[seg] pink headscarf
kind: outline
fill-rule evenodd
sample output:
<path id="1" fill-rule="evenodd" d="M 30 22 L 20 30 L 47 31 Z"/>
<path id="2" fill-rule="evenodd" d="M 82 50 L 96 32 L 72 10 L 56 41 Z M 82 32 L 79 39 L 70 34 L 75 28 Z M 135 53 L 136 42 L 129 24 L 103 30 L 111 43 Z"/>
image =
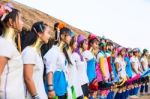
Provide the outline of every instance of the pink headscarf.
<path id="1" fill-rule="evenodd" d="M 0 11 L 0 17 L 1 21 L 3 21 L 8 13 L 11 12 L 12 12 L 13 5 L 10 3 L 8 3 L 4 4 L 0 3 L 1 6 Z"/>

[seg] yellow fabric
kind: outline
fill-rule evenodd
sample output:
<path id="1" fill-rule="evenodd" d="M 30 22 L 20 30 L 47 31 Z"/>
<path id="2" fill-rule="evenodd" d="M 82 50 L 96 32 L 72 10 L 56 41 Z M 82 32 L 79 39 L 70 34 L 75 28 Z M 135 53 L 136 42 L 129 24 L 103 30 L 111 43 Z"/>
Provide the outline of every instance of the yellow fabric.
<path id="1" fill-rule="evenodd" d="M 21 42 L 20 33 L 18 33 L 18 42 L 17 40 L 18 44 L 18 49 L 21 54 Z"/>
<path id="2" fill-rule="evenodd" d="M 1 0 L 1 2 L 9 2 L 11 0 Z"/>
<path id="3" fill-rule="evenodd" d="M 120 84 L 116 86 L 121 86 L 126 82 L 127 78 L 123 78 Z"/>
<path id="4" fill-rule="evenodd" d="M 89 98 L 85 96 L 83 99 L 87 99 Z"/>
<path id="5" fill-rule="evenodd" d="M 105 71 L 105 61 L 104 63 L 105 59 L 104 57 L 100 57 L 100 69 L 103 76 L 107 75 L 106 74 Z"/>

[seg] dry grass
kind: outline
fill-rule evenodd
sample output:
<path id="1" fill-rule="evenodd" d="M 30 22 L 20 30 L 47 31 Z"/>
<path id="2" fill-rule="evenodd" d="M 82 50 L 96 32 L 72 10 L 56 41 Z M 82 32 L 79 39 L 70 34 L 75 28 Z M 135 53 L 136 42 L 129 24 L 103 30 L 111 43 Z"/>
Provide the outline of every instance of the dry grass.
<path id="1" fill-rule="evenodd" d="M 54 23 L 58 22 L 62 22 L 62 21 L 51 16 L 38 10 L 32 8 L 27 6 L 14 1 L 12 1 L 13 4 L 15 8 L 16 8 L 21 11 L 23 15 L 23 19 L 25 23 L 25 28 L 30 29 L 33 23 L 39 21 L 43 21 L 49 25 L 50 26 L 52 35 L 54 36 L 53 27 Z M 89 34 L 85 32 L 72 26 L 71 26 L 68 24 L 64 22 L 67 26 L 68 27 L 73 30 L 76 34 L 82 34 L 86 36 Z"/>

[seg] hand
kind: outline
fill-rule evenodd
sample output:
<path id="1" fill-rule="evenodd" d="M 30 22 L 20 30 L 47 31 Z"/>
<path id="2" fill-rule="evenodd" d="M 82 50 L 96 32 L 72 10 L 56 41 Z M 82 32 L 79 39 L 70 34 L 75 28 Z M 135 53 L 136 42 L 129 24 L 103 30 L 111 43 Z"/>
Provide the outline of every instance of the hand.
<path id="1" fill-rule="evenodd" d="M 126 75 L 127 81 L 129 79 L 128 75 L 127 77 Z"/>
<path id="2" fill-rule="evenodd" d="M 112 76 L 112 82 L 114 80 L 114 76 Z"/>
<path id="3" fill-rule="evenodd" d="M 120 78 L 122 81 L 124 79 L 121 75 Z"/>
<path id="4" fill-rule="evenodd" d="M 55 91 L 49 91 L 48 94 L 48 99 L 52 99 L 55 95 Z"/>

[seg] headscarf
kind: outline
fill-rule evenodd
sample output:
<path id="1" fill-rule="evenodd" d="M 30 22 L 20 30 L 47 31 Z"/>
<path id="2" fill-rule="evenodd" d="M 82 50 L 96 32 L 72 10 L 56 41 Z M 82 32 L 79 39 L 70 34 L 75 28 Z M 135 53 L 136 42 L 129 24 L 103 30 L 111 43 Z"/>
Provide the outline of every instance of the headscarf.
<path id="1" fill-rule="evenodd" d="M 93 42 L 95 40 L 99 41 L 98 37 L 94 34 L 90 34 L 88 37 L 88 49 L 90 49 L 90 45 L 92 41 Z"/>
<path id="2" fill-rule="evenodd" d="M 80 48 L 81 43 L 86 39 L 83 35 L 78 35 L 77 40 L 77 47 L 76 51 L 79 55 L 82 62 L 83 60 L 83 56 L 81 55 Z"/>

